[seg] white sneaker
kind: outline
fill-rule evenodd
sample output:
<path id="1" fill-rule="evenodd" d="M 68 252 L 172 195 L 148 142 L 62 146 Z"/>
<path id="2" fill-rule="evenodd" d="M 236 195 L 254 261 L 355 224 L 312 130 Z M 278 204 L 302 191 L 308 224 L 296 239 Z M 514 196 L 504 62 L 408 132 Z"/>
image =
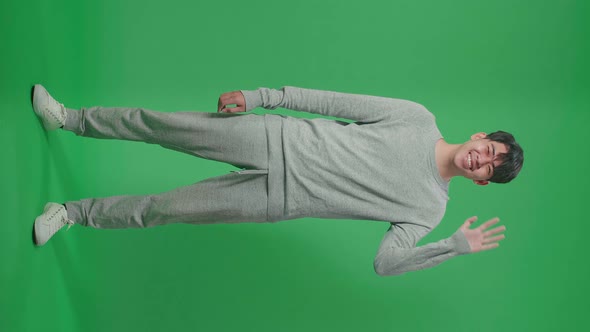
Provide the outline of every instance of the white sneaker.
<path id="1" fill-rule="evenodd" d="M 42 85 L 36 84 L 33 89 L 33 107 L 36 114 L 41 119 L 46 130 L 53 130 L 65 125 L 66 117 L 66 113 L 64 105 L 55 100 Z"/>
<path id="2" fill-rule="evenodd" d="M 65 207 L 61 204 L 48 202 L 45 206 L 43 213 L 35 219 L 33 233 L 33 239 L 36 245 L 39 246 L 43 245 L 58 231 L 65 225 L 69 223 L 68 230 L 74 223 L 73 221 L 68 219 Z"/>

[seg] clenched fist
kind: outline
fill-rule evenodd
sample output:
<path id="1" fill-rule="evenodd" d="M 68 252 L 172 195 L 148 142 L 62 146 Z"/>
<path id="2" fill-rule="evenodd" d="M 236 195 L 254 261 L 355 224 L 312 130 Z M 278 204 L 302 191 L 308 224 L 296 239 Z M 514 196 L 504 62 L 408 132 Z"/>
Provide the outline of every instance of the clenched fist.
<path id="1" fill-rule="evenodd" d="M 243 95 L 240 91 L 233 91 L 231 92 L 223 93 L 220 97 L 218 101 L 218 112 L 226 113 L 230 113 L 245 112 L 246 108 L 245 99 Z M 234 107 L 226 107 L 233 105 L 237 105 Z"/>

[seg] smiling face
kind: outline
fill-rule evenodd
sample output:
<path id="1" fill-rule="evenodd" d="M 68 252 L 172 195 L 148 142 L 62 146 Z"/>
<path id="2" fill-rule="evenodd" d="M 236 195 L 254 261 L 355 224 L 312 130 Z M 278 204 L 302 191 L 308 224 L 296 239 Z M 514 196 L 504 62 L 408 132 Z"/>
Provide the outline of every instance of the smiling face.
<path id="1" fill-rule="evenodd" d="M 471 179 L 477 184 L 482 185 L 486 185 L 494 173 L 494 168 L 499 166 L 502 162 L 500 155 L 508 152 L 507 145 L 487 139 L 485 133 L 478 133 L 471 136 L 471 140 L 465 143 L 460 147 L 455 155 L 454 160 L 455 167 L 459 169 L 464 177 Z"/>

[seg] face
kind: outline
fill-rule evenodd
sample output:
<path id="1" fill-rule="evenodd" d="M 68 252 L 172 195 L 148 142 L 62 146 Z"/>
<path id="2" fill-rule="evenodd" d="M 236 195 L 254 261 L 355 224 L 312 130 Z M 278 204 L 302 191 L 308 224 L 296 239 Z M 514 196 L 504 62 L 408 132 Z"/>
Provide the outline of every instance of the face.
<path id="1" fill-rule="evenodd" d="M 454 165 L 462 172 L 464 177 L 471 179 L 477 184 L 482 185 L 488 184 L 488 180 L 493 176 L 495 167 L 501 166 L 502 160 L 497 156 L 508 152 L 506 145 L 487 139 L 485 133 L 478 133 L 471 136 L 471 140 L 462 145 L 457 152 L 454 158 Z"/>

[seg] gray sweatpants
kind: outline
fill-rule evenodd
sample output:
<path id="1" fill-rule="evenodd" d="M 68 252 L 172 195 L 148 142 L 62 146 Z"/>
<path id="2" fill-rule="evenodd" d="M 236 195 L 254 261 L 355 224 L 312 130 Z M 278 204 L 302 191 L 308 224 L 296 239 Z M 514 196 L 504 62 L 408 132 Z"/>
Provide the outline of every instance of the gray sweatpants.
<path id="1" fill-rule="evenodd" d="M 175 223 L 191 223 L 195 224 L 218 223 L 269 222 L 267 210 L 268 195 L 267 180 L 268 162 L 267 139 L 264 116 L 252 114 L 236 114 L 197 112 L 157 112 L 139 108 L 114 108 L 92 107 L 79 110 L 67 109 L 67 120 L 64 128 L 80 136 L 107 139 L 120 139 L 145 142 L 204 158 L 228 163 L 247 170 L 210 178 L 200 182 L 159 194 L 140 196 L 118 196 L 102 198 L 93 198 L 65 202 L 68 218 L 81 225 L 99 228 L 116 228 L 147 227 Z"/>

